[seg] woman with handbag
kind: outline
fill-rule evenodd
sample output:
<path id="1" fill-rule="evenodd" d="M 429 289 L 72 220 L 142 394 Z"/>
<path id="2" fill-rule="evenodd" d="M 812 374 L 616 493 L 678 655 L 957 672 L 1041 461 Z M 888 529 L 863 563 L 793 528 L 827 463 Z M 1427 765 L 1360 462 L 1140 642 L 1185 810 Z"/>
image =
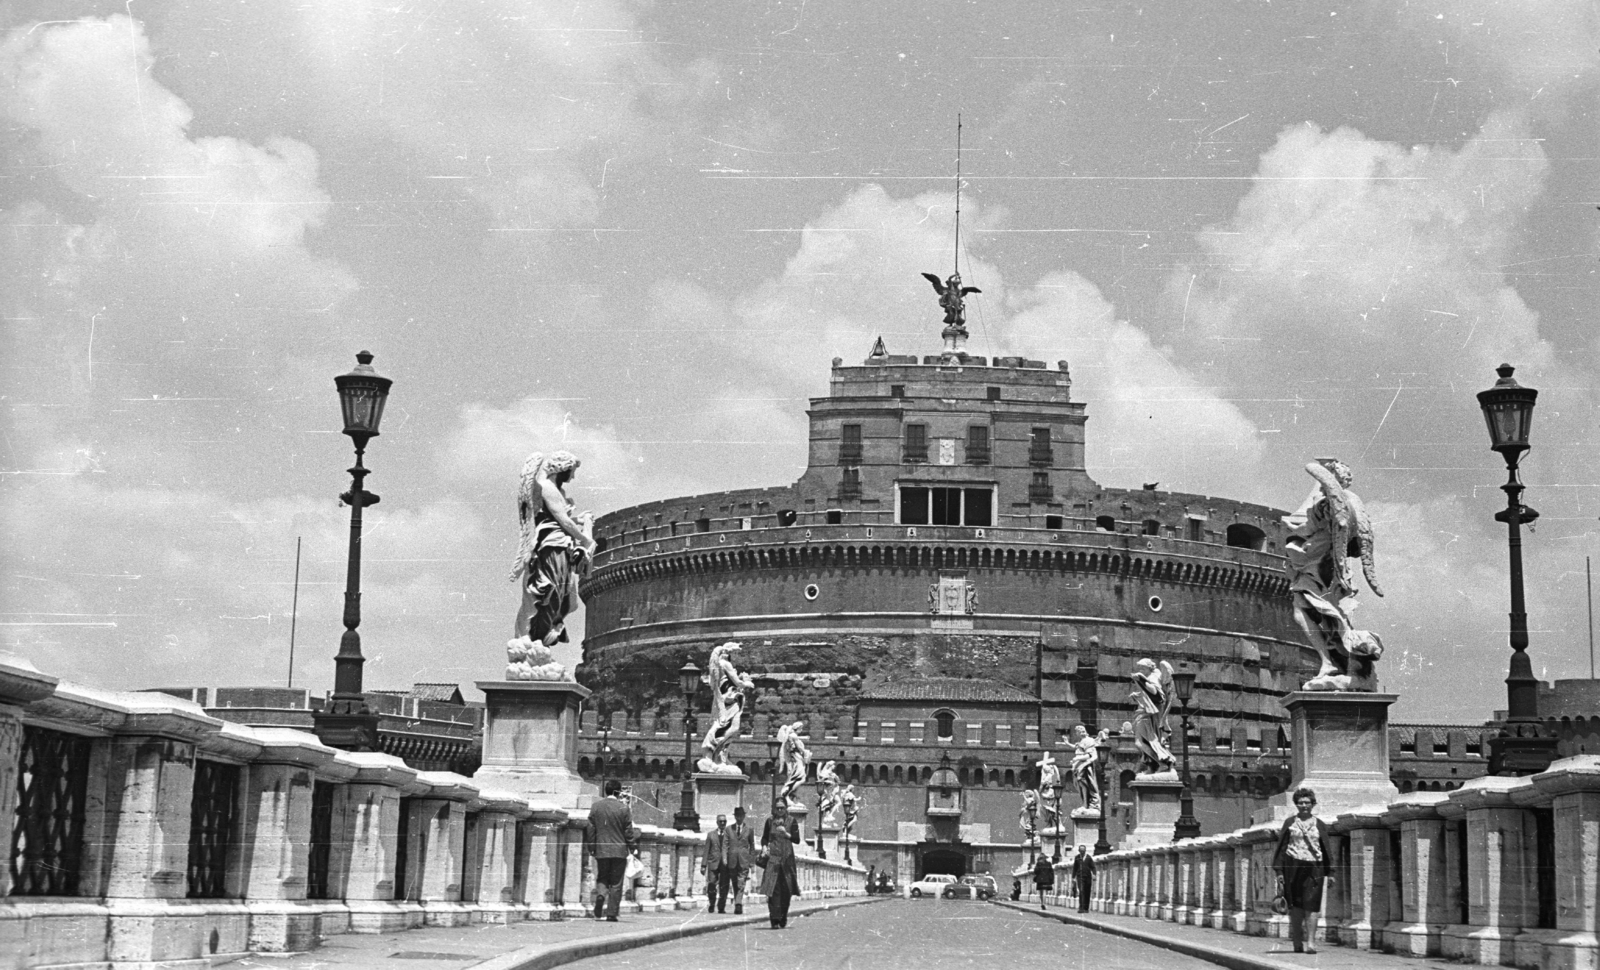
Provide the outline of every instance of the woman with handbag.
<path id="1" fill-rule="evenodd" d="M 756 863 L 765 867 L 760 890 L 766 897 L 772 929 L 786 929 L 791 900 L 800 892 L 794 846 L 798 838 L 797 826 L 790 820 L 787 806 L 781 799 L 765 824 Z"/>
<path id="2" fill-rule="evenodd" d="M 1317 799 L 1312 789 L 1302 786 L 1292 794 L 1297 814 L 1285 820 L 1281 829 L 1273 862 L 1278 878 L 1277 891 L 1287 905 L 1291 943 L 1295 952 L 1317 953 L 1315 942 L 1324 882 L 1329 873 L 1332 863 L 1327 824 L 1312 814 Z"/>

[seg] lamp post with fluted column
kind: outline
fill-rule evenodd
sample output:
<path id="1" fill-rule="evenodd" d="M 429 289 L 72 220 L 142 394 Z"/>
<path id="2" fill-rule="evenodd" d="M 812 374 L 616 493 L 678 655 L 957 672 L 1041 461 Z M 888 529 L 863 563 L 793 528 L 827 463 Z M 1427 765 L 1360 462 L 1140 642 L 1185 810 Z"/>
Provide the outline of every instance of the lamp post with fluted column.
<path id="1" fill-rule="evenodd" d="M 769 759 L 771 778 L 771 793 L 769 811 L 774 815 L 778 800 L 778 781 L 779 767 L 778 762 L 780 743 L 774 738 L 769 736 L 766 742 L 769 753 Z"/>
<path id="2" fill-rule="evenodd" d="M 1506 720 L 1498 736 L 1490 740 L 1490 773 L 1497 775 L 1527 775 L 1546 770 L 1555 756 L 1557 740 L 1542 732 L 1537 710 L 1538 680 L 1533 676 L 1527 650 L 1529 644 L 1521 548 L 1521 524 L 1535 522 L 1539 512 L 1520 503 L 1524 487 L 1519 478 L 1520 457 L 1530 448 L 1529 433 L 1538 390 L 1518 384 L 1511 364 L 1499 365 L 1497 384 L 1477 395 L 1491 438 L 1491 449 L 1499 452 L 1507 465 L 1508 481 L 1501 487 L 1507 497 L 1507 507 L 1493 517 L 1508 526 L 1510 589 L 1509 642 L 1512 649 L 1507 684 L 1508 707 Z"/>
<path id="3" fill-rule="evenodd" d="M 378 504 L 379 496 L 363 489 L 363 481 L 368 472 L 363 463 L 364 449 L 371 438 L 379 436 L 380 422 L 392 380 L 377 374 L 371 365 L 373 354 L 364 350 L 357 354 L 357 367 L 334 378 L 341 403 L 344 425 L 343 433 L 353 439 L 356 463 L 349 471 L 353 487 L 339 497 L 351 510 L 343 623 L 345 628 L 335 660 L 335 681 L 333 694 L 322 710 L 313 713 L 313 731 L 324 744 L 351 751 L 378 751 L 378 716 L 368 708 L 363 692 L 363 659 L 358 629 L 361 620 L 360 603 L 361 546 L 364 508 Z"/>
<path id="4" fill-rule="evenodd" d="M 674 827 L 681 830 L 700 831 L 700 822 L 694 801 L 692 752 L 691 747 L 696 721 L 694 709 L 694 697 L 701 679 L 701 670 L 690 660 L 679 670 L 680 686 L 685 698 L 684 727 L 685 740 L 680 810 L 674 815 Z"/>
<path id="5" fill-rule="evenodd" d="M 1198 821 L 1194 815 L 1193 791 L 1191 785 L 1189 755 L 1190 705 L 1196 674 L 1189 670 L 1178 670 L 1172 675 L 1175 694 L 1181 705 L 1180 719 L 1182 736 L 1182 786 L 1180 798 L 1180 814 L 1174 829 L 1174 841 L 1200 838 L 1201 830 Z"/>

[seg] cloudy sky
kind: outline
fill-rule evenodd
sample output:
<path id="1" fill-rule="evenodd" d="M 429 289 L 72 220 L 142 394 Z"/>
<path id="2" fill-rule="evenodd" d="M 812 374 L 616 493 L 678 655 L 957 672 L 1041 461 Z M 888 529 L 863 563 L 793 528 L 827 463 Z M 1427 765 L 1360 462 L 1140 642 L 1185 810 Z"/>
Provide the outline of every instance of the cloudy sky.
<path id="1" fill-rule="evenodd" d="M 109 687 L 285 682 L 297 538 L 303 542 L 294 683 L 328 689 L 339 632 L 348 517 L 337 501 L 351 457 L 331 379 L 367 347 L 395 383 L 382 436 L 372 443 L 362 629 L 369 687 L 495 677 L 517 603 L 505 574 L 515 547 L 514 487 L 525 454 L 563 444 L 585 459 L 575 495 L 598 512 L 678 493 L 791 482 L 803 467 L 805 399 L 825 393 L 829 358 L 860 359 L 880 333 L 896 354 L 936 350 L 939 313 L 920 271 L 949 272 L 957 117 L 963 117 L 962 271 L 985 292 L 968 307 L 975 352 L 1068 360 L 1090 417 L 1089 472 L 1108 486 L 1143 482 L 1294 508 L 1312 485 L 1301 466 L 1319 454 L 1346 459 L 1377 524 L 1385 597 L 1360 615 L 1389 645 L 1380 673 L 1406 720 L 1470 722 L 1503 705 L 1507 595 L 1500 465 L 1473 400 L 1503 359 L 1541 393 L 1525 496 L 1543 515 L 1526 545 L 1534 670 L 1550 679 L 1589 674 L 1584 557 L 1600 553 L 1596 398 L 1600 391 L 1596 106 L 1600 23 L 1587 0 L 1037 4 L 827 0 L 440 0 L 377 2 L 13 0 L 0 15 L 0 393 L 4 394 L 2 644 L 58 674 Z"/>

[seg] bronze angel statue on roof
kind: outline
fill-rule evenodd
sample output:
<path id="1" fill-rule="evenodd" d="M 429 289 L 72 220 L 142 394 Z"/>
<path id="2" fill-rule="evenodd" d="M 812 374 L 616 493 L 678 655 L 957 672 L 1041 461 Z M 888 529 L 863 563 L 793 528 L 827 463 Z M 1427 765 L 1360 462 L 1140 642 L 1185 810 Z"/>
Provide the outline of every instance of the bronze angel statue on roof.
<path id="1" fill-rule="evenodd" d="M 978 288 L 971 286 L 963 286 L 959 273 L 954 273 L 943 282 L 934 274 L 925 272 L 921 274 L 928 279 L 940 298 L 939 303 L 946 313 L 943 321 L 947 326 L 964 327 L 965 322 L 964 299 L 966 295 L 983 292 Z"/>

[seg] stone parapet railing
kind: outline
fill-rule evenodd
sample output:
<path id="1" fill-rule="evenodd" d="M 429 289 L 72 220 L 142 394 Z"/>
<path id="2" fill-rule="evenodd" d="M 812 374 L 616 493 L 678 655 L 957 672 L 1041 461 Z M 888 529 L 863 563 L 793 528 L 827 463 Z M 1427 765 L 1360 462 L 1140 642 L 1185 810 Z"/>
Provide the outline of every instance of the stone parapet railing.
<path id="1" fill-rule="evenodd" d="M 0 951 L 8 968 L 204 966 L 250 952 L 305 951 L 332 934 L 392 931 L 422 926 L 563 919 L 585 914 L 593 889 L 594 865 L 582 848 L 588 810 L 494 790 L 460 774 L 415 770 L 393 755 L 336 751 L 304 731 L 281 727 L 248 727 L 209 716 L 194 702 L 157 693 L 112 692 L 57 680 L 14 656 L 0 654 L 0 819 L 10 820 L 8 865 L 0 866 Z M 649 878 L 629 887 L 629 911 L 703 907 L 702 834 L 641 825 L 637 847 Z M 866 894 L 864 869 L 801 856 L 800 883 L 806 897 Z"/>
<path id="2" fill-rule="evenodd" d="M 1547 771 L 1528 777 L 1479 777 L 1450 792 L 1419 792 L 1329 818 L 1335 863 L 1325 888 L 1319 942 L 1414 956 L 1442 956 L 1469 963 L 1563 970 L 1600 966 L 1597 916 L 1600 893 L 1600 756 L 1578 756 L 1555 762 Z M 1121 850 L 1098 857 L 1091 907 L 1098 912 L 1174 921 L 1256 935 L 1287 937 L 1287 918 L 1271 911 L 1277 883 L 1272 861 L 1281 821 L 1174 844 Z"/>

